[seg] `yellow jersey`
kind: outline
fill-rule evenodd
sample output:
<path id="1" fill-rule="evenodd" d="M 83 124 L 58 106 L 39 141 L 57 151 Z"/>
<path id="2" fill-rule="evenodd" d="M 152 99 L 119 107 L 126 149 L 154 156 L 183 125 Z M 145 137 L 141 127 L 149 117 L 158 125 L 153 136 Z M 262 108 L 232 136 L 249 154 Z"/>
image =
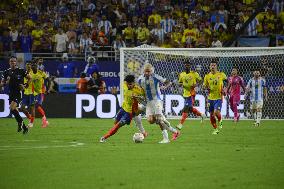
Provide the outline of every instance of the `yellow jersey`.
<path id="1" fill-rule="evenodd" d="M 180 73 L 179 78 L 179 83 L 181 83 L 183 87 L 183 96 L 186 97 L 190 97 L 191 95 L 195 95 L 196 93 L 194 89 L 196 86 L 197 82 L 202 80 L 200 76 L 197 72 L 191 71 L 188 73 L 184 72 Z"/>
<path id="2" fill-rule="evenodd" d="M 135 84 L 134 88 L 130 90 L 128 88 L 126 82 L 124 82 L 123 87 L 123 100 L 122 107 L 124 110 L 125 111 L 129 113 L 136 112 L 138 111 L 138 102 L 137 100 L 132 97 L 134 96 L 139 96 L 143 95 L 144 97 L 144 90 L 142 88 Z"/>
<path id="3" fill-rule="evenodd" d="M 24 89 L 24 93 L 25 95 L 29 95 L 33 94 L 33 86 L 32 82 L 30 83 L 29 84 L 28 88 L 26 88 Z M 24 79 L 24 83 L 27 83 L 28 80 L 25 78 Z M 30 71 L 29 74 L 31 73 Z"/>
<path id="4" fill-rule="evenodd" d="M 217 72 L 214 74 L 210 73 L 206 74 L 204 78 L 204 82 L 203 85 L 207 87 L 209 90 L 209 94 L 208 99 L 211 100 L 215 100 L 222 99 L 222 93 L 223 85 L 223 81 L 227 79 L 227 76 L 222 72 Z"/>
<path id="5" fill-rule="evenodd" d="M 34 73 L 32 70 L 30 73 L 32 80 L 33 88 L 34 96 L 35 96 L 44 92 L 44 79 L 48 78 L 47 77 L 46 73 L 40 70 L 37 70 L 37 73 Z"/>
<path id="6" fill-rule="evenodd" d="M 135 31 L 132 27 L 128 27 L 123 30 L 123 34 L 125 38 L 125 39 L 129 40 L 130 39 L 134 39 Z"/>

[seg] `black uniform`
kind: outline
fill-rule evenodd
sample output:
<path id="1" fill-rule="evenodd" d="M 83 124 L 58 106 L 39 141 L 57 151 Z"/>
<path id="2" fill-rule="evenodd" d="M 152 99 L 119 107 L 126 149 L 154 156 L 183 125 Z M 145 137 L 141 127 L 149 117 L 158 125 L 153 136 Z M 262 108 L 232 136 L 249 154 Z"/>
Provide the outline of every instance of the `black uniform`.
<path id="1" fill-rule="evenodd" d="M 18 104 L 20 104 L 22 100 L 22 92 L 20 86 L 20 84 L 24 84 L 24 77 L 26 77 L 28 73 L 23 69 L 17 67 L 17 68 L 13 70 L 10 68 L 4 71 L 3 76 L 2 74 L 2 79 L 6 80 L 5 81 L 9 78 L 9 101 L 10 103 L 13 101 L 17 103 Z"/>

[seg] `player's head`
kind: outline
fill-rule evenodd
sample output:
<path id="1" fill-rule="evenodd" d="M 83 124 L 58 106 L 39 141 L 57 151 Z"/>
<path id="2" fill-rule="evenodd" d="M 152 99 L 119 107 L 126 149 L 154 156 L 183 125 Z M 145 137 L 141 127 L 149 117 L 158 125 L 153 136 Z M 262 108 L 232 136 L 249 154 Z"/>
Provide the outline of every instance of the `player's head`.
<path id="1" fill-rule="evenodd" d="M 133 88 L 135 84 L 135 76 L 133 75 L 127 75 L 124 80 L 126 83 L 129 90 L 132 89 L 133 89 Z"/>
<path id="2" fill-rule="evenodd" d="M 212 72 L 216 72 L 217 70 L 217 61 L 216 60 L 212 60 L 210 64 L 210 71 Z"/>
<path id="3" fill-rule="evenodd" d="M 150 63 L 146 63 L 144 66 L 144 74 L 147 78 L 148 77 L 152 74 L 154 73 L 154 69 L 152 65 Z"/>
<path id="4" fill-rule="evenodd" d="M 89 56 L 87 60 L 88 63 L 91 64 L 95 63 L 96 60 L 94 56 Z"/>
<path id="5" fill-rule="evenodd" d="M 94 79 L 100 78 L 100 74 L 96 71 L 92 72 L 91 76 L 92 74 L 92 78 L 96 78 Z"/>
<path id="6" fill-rule="evenodd" d="M 80 78 L 85 78 L 86 77 L 86 73 L 82 72 L 80 75 Z"/>
<path id="7" fill-rule="evenodd" d="M 238 69 L 234 67 L 231 72 L 231 75 L 236 76 L 238 73 Z"/>
<path id="8" fill-rule="evenodd" d="M 38 58 L 38 63 L 40 66 L 43 62 L 43 58 Z"/>
<path id="9" fill-rule="evenodd" d="M 31 63 L 31 68 L 33 71 L 37 71 L 38 68 L 37 59 L 34 59 Z"/>
<path id="10" fill-rule="evenodd" d="M 185 62 L 185 71 L 188 72 L 189 72 L 191 68 L 191 64 L 190 61 L 186 61 L 188 62 Z"/>
<path id="11" fill-rule="evenodd" d="M 11 56 L 13 57 L 10 57 L 9 61 L 10 67 L 11 69 L 15 69 L 17 65 L 17 58 L 15 56 Z"/>
<path id="12" fill-rule="evenodd" d="M 26 64 L 26 70 L 29 71 L 31 70 L 31 61 L 27 61 Z"/>
<path id="13" fill-rule="evenodd" d="M 254 68 L 253 75 L 255 78 L 259 78 L 261 76 L 260 71 L 257 67 L 255 70 Z"/>

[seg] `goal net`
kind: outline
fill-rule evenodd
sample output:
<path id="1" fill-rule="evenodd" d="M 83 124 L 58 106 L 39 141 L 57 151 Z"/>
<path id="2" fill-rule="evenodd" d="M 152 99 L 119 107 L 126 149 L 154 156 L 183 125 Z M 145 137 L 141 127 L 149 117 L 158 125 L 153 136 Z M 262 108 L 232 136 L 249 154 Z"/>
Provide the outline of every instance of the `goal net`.
<path id="1" fill-rule="evenodd" d="M 155 73 L 166 78 L 174 83 L 177 83 L 179 74 L 184 70 L 184 63 L 190 61 L 192 69 L 199 73 L 202 78 L 209 72 L 209 65 L 212 59 L 218 60 L 218 69 L 224 72 L 229 78 L 233 67 L 237 67 L 240 76 L 242 76 L 246 84 L 253 75 L 253 69 L 259 68 L 262 76 L 266 79 L 268 90 L 268 101 L 264 102 L 263 113 L 263 118 L 270 119 L 284 119 L 284 47 L 264 48 L 203 48 L 201 49 L 197 48 L 193 49 L 187 48 L 156 48 L 149 46 L 143 46 L 135 48 L 122 48 L 120 52 L 120 86 L 122 86 L 125 75 L 132 74 L 137 78 L 143 73 L 143 66 L 147 61 L 154 66 Z M 182 96 L 182 88 L 175 84 L 165 90 L 161 91 L 164 105 L 164 115 L 171 117 L 176 117 L 181 115 L 184 104 L 184 100 Z M 206 104 L 206 92 L 201 90 L 201 86 L 196 86 L 197 93 L 194 106 L 200 111 L 208 115 Z M 252 118 L 249 109 L 249 100 L 245 100 L 243 94 L 241 97 L 241 103 L 238 108 L 242 118 Z M 234 113 L 230 110 L 227 97 L 224 97 L 222 107 L 222 114 L 224 118 L 232 118 Z M 121 90 L 121 98 L 123 98 L 123 90 Z M 190 117 L 195 117 L 191 113 Z"/>

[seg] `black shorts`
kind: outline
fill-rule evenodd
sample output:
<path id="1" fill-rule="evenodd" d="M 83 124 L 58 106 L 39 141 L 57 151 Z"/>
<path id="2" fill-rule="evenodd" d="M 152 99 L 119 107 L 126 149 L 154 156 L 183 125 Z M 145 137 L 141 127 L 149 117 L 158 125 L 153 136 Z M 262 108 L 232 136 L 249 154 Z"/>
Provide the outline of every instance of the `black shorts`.
<path id="1" fill-rule="evenodd" d="M 10 92 L 9 97 L 9 103 L 11 104 L 12 101 L 16 102 L 18 105 L 21 104 L 22 100 L 22 92 L 20 91 L 12 91 L 14 92 Z"/>

